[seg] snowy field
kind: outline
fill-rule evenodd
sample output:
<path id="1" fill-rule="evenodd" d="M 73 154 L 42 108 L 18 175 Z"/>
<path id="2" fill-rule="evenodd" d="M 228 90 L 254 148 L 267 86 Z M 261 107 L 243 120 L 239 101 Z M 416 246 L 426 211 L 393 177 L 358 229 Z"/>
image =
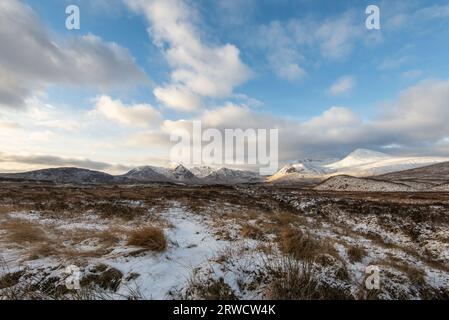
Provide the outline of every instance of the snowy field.
<path id="1" fill-rule="evenodd" d="M 0 299 L 449 299 L 449 194 L 425 193 L 338 193 L 256 186 L 201 187 L 163 186 L 85 187 L 65 185 L 5 183 L 0 186 Z M 380 271 L 378 288 L 368 289 L 366 283 L 369 266 L 375 266 Z M 81 287 L 72 288 L 74 274 Z"/>

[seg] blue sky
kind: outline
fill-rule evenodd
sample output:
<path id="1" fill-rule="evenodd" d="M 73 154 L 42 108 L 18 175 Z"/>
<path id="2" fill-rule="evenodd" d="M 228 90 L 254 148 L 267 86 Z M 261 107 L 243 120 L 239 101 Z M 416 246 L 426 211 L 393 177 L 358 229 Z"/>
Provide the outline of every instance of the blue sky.
<path id="1" fill-rule="evenodd" d="M 447 55 L 449 51 L 449 19 L 432 19 L 416 25 L 411 20 L 403 30 L 388 28 L 388 15 L 396 15 L 413 12 L 420 8 L 447 4 L 447 1 L 411 1 L 403 10 L 396 7 L 404 1 L 378 2 L 385 26 L 379 31 L 365 29 L 365 9 L 373 1 L 261 1 L 230 1 L 227 11 L 215 1 L 196 1 L 191 3 L 202 16 L 207 35 L 222 43 L 231 43 L 242 49 L 242 60 L 257 73 L 250 81 L 238 87 L 235 91 L 252 97 L 263 103 L 263 108 L 277 114 L 305 118 L 316 115 L 334 105 L 343 105 L 359 110 L 361 114 L 372 114 L 379 102 L 395 98 L 397 93 L 423 77 L 445 78 L 448 73 Z M 127 10 L 119 1 L 103 1 L 96 5 L 95 1 L 51 0 L 38 1 L 27 1 L 54 31 L 68 36 L 91 33 L 99 36 L 106 41 L 113 41 L 130 50 L 138 65 L 144 69 L 149 77 L 158 83 L 165 81 L 169 75 L 167 64 L 157 48 L 149 42 L 144 18 Z M 277 77 L 271 70 L 267 70 L 265 53 L 251 43 L 254 37 L 252 30 L 275 21 L 287 23 L 292 20 L 308 19 L 327 20 L 337 19 L 348 11 L 354 15 L 354 24 L 362 30 L 361 38 L 383 37 L 381 42 L 366 43 L 361 39 L 354 42 L 350 53 L 338 59 L 324 59 L 313 51 L 304 63 L 307 74 L 304 78 L 288 80 Z M 350 74 L 357 79 L 357 88 L 350 93 L 339 97 L 323 94 L 340 76 Z M 68 31 L 65 27 L 65 7 L 74 3 L 80 7 L 82 16 L 82 27 L 80 31 Z M 156 102 L 150 89 L 132 93 L 126 98 L 132 100 Z M 403 73 L 421 71 L 421 75 L 408 77 Z M 63 93 L 57 98 L 67 101 L 67 96 L 75 93 Z M 236 16 L 237 21 L 229 21 L 229 14 Z M 388 67 L 381 64 L 390 62 Z M 239 12 L 242 7 L 245 13 Z"/>
<path id="2" fill-rule="evenodd" d="M 68 58 L 73 47 L 80 48 L 73 65 L 65 57 L 66 70 L 80 75 L 61 76 L 62 70 L 38 71 L 17 71 L 13 55 L 0 48 L 0 61 L 10 78 L 19 80 L 27 75 L 26 88 L 17 91 L 23 96 L 11 98 L 11 88 L 0 89 L 9 94 L 0 105 L 0 120 L 9 127 L 7 135 L 17 138 L 15 146 L 7 145 L 6 130 L 0 143 L 5 144 L 2 149 L 12 159 L 22 159 L 13 155 L 22 154 L 26 157 L 49 155 L 73 159 L 90 159 L 100 163 L 134 165 L 163 160 L 167 156 L 162 147 L 168 126 L 185 119 L 204 119 L 207 112 L 225 116 L 214 122 L 217 127 L 242 126 L 259 118 L 259 126 L 287 127 L 281 135 L 281 163 L 310 155 L 318 157 L 340 156 L 356 147 L 368 147 L 379 150 L 395 145 L 389 152 L 422 155 L 448 155 L 447 130 L 439 127 L 447 115 L 445 98 L 449 66 L 447 59 L 449 51 L 449 1 L 361 1 L 261 0 L 207 1 L 171 0 L 163 4 L 157 0 L 52 0 L 30 1 L 7 0 L 0 9 L 5 14 L 14 9 L 23 18 L 9 18 L 10 31 L 27 32 L 12 27 L 24 19 L 38 31 L 21 42 L 5 33 L 0 41 L 27 52 L 31 37 L 45 38 L 49 47 L 54 41 Z M 81 29 L 69 31 L 65 27 L 65 8 L 72 4 L 78 5 L 81 12 Z M 365 8 L 371 4 L 378 5 L 381 15 L 381 30 L 368 30 L 365 26 Z M 135 106 L 140 106 L 146 116 L 156 115 L 160 122 L 154 126 L 134 126 L 127 121 L 137 114 Z M 94 61 L 101 58 L 105 69 L 84 70 L 83 55 Z M 16 170 L 40 163 L 2 160 L 6 169 Z M 45 123 L 83 123 L 81 131 L 64 132 L 62 124 L 52 128 Z M 113 105 L 110 110 L 119 110 L 112 115 L 99 107 L 99 97 L 107 97 Z M 46 109 L 44 125 L 34 122 L 32 112 Z M 45 66 L 48 54 L 22 58 Z M 59 137 L 31 145 L 29 136 L 46 136 Z M 133 137 L 141 137 L 141 145 L 129 145 Z M 424 105 L 416 106 L 418 100 L 409 101 L 418 94 Z M 88 150 L 78 147 L 87 143 L 91 144 Z M 424 133 L 420 135 L 412 133 L 415 129 Z M 36 52 L 49 49 L 37 47 Z M 18 129 L 11 133 L 15 123 Z M 251 121 L 243 121 L 246 115 Z"/>

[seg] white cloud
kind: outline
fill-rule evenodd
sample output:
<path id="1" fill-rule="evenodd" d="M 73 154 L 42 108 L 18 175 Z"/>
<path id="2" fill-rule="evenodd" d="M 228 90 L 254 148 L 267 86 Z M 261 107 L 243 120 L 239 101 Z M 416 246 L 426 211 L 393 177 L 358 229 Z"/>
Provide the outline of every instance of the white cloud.
<path id="1" fill-rule="evenodd" d="M 384 113 L 380 120 L 376 120 L 376 125 L 379 129 L 389 134 L 402 142 L 417 142 L 434 141 L 449 135 L 449 96 L 449 81 L 435 80 L 426 80 L 401 92 L 398 100 L 385 106 Z"/>
<path id="2" fill-rule="evenodd" d="M 114 100 L 107 96 L 102 96 L 97 98 L 94 113 L 99 114 L 107 119 L 117 123 L 129 126 L 134 126 L 146 128 L 151 127 L 161 122 L 162 117 L 159 111 L 156 110 L 151 106 L 147 104 L 125 105 L 119 100 Z"/>
<path id="3" fill-rule="evenodd" d="M 201 98 L 184 87 L 182 86 L 168 86 L 166 87 L 159 87 L 154 90 L 154 94 L 158 100 L 162 101 L 169 107 L 176 110 L 186 112 L 191 112 L 199 110 L 202 105 Z"/>
<path id="4" fill-rule="evenodd" d="M 320 24 L 315 34 L 316 40 L 320 45 L 321 53 L 323 57 L 334 59 L 346 58 L 353 50 L 355 41 L 361 38 L 363 34 L 363 29 L 355 23 L 353 16 L 349 13 L 347 13 L 336 19 L 330 19 Z"/>
<path id="5" fill-rule="evenodd" d="M 408 79 L 412 79 L 421 77 L 423 75 L 423 71 L 418 69 L 413 69 L 415 70 L 410 70 L 402 73 L 401 76 Z"/>
<path id="6" fill-rule="evenodd" d="M 449 133 L 449 81 L 430 80 L 420 83 L 403 91 L 396 100 L 387 105 L 383 106 L 379 115 L 373 118 L 366 120 L 350 109 L 343 107 L 332 107 L 317 116 L 305 121 L 280 117 L 267 113 L 257 111 L 246 106 L 230 104 L 212 110 L 204 111 L 197 119 L 202 121 L 203 128 L 217 128 L 221 130 L 236 128 L 270 129 L 279 128 L 279 161 L 293 161 L 305 156 L 332 156 L 350 151 L 361 146 L 380 150 L 386 146 L 399 146 L 394 150 L 399 153 L 405 150 L 410 153 L 429 155 L 436 153 L 441 154 L 447 149 L 447 143 L 442 143 Z M 188 131 L 191 125 L 189 120 L 164 122 L 164 132 L 168 134 L 179 127 Z"/>
<path id="7" fill-rule="evenodd" d="M 260 26 L 258 32 L 256 39 L 257 45 L 261 47 L 267 51 L 267 59 L 270 67 L 279 78 L 291 81 L 297 79 L 304 77 L 306 73 L 300 65 L 304 59 L 300 53 L 300 50 L 296 46 L 297 37 L 293 36 L 293 35 L 300 27 L 296 25 L 300 22 L 294 21 L 284 26 L 280 21 L 274 21 L 267 25 Z"/>
<path id="8" fill-rule="evenodd" d="M 318 56 L 330 60 L 342 60 L 348 58 L 355 46 L 356 41 L 364 41 L 364 35 L 363 30 L 358 23 L 355 15 L 351 12 L 347 12 L 343 14 L 326 20 L 312 19 L 292 19 L 288 21 L 273 21 L 266 25 L 259 26 L 253 36 L 251 42 L 256 47 L 265 51 L 268 63 L 273 72 L 280 78 L 287 80 L 293 80 L 301 78 L 307 74 L 306 69 L 307 63 L 316 61 Z"/>
<path id="9" fill-rule="evenodd" d="M 105 42 L 93 35 L 69 38 L 64 41 L 56 41 L 43 23 L 30 7 L 17 0 L 5 0 L 0 2 L 0 105 L 8 107 L 20 107 L 25 105 L 25 100 L 39 91 L 45 89 L 49 84 L 104 89 L 123 87 L 123 84 L 132 85 L 145 83 L 149 81 L 143 71 L 137 67 L 133 58 L 127 50 L 114 43 Z"/>
<path id="10" fill-rule="evenodd" d="M 354 78 L 350 75 L 346 75 L 338 79 L 337 80 L 329 89 L 329 93 L 334 96 L 338 96 L 346 94 L 350 92 L 356 86 L 356 82 Z"/>
<path id="11" fill-rule="evenodd" d="M 130 169 L 129 167 L 103 162 L 93 161 L 86 158 L 68 158 L 43 154 L 21 153 L 16 154 L 10 153 L 0 152 L 0 172 L 33 170 L 51 167 L 77 167 L 95 170 L 102 170 L 112 172 L 122 172 Z"/>
<path id="12" fill-rule="evenodd" d="M 219 45 L 207 43 L 202 39 L 202 35 L 194 23 L 197 18 L 193 9 L 181 0 L 125 0 L 130 8 L 139 13 L 143 13 L 151 25 L 149 32 L 154 42 L 163 52 L 173 70 L 171 74 L 171 83 L 155 89 L 156 97 L 169 107 L 179 110 L 188 111 L 197 109 L 201 107 L 200 100 L 196 97 L 221 98 L 226 97 L 232 94 L 234 88 L 248 80 L 251 75 L 250 69 L 241 61 L 239 49 L 231 44 Z M 181 96 L 187 97 L 187 101 L 182 101 Z M 174 93 L 176 97 L 172 97 L 169 93 Z"/>
<path id="13" fill-rule="evenodd" d="M 6 122 L 0 121 L 0 129 L 5 130 L 15 130 L 20 128 L 20 125 L 14 122 Z"/>

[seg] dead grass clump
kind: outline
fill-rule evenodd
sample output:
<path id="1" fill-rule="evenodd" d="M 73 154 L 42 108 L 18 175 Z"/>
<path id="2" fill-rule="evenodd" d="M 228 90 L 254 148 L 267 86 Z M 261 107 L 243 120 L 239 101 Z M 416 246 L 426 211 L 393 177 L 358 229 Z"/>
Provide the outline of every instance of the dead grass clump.
<path id="1" fill-rule="evenodd" d="M 147 211 L 146 207 L 124 205 L 124 204 L 105 202 L 107 203 L 98 203 L 94 205 L 92 209 L 97 212 L 98 212 L 101 217 L 105 219 L 118 218 L 128 221 L 134 220 L 136 218 L 144 215 Z"/>
<path id="2" fill-rule="evenodd" d="M 16 271 L 18 272 L 9 273 L 1 277 L 0 278 L 0 290 L 7 288 L 13 287 L 19 283 L 20 279 L 24 274 L 24 271 Z"/>
<path id="3" fill-rule="evenodd" d="M 351 262 L 353 263 L 357 262 L 361 262 L 363 259 L 367 254 L 366 250 L 362 247 L 358 246 L 351 246 L 347 251 L 347 253 Z"/>
<path id="4" fill-rule="evenodd" d="M 188 287 L 184 295 L 183 299 L 208 300 L 222 300 L 220 301 L 238 300 L 238 299 L 231 287 L 220 277 L 218 280 L 211 278 L 202 281 L 198 278 L 194 278 L 190 280 Z"/>
<path id="5" fill-rule="evenodd" d="M 330 285 L 320 281 L 314 273 L 311 264 L 307 262 L 300 262 L 290 257 L 287 257 L 267 267 L 266 274 L 270 275 L 270 280 L 265 291 L 265 298 L 272 300 L 352 300 L 354 298 L 349 289 L 345 286 Z"/>
<path id="6" fill-rule="evenodd" d="M 257 240 L 262 240 L 264 237 L 264 233 L 261 229 L 256 226 L 249 224 L 245 224 L 241 229 L 241 234 L 243 237 L 252 239 Z"/>
<path id="7" fill-rule="evenodd" d="M 7 205 L 0 205 L 0 215 L 2 215 L 10 213 L 14 211 L 18 210 L 18 208 L 17 206 Z"/>
<path id="8" fill-rule="evenodd" d="M 99 240 L 102 245 L 109 246 L 113 246 L 115 245 L 121 240 L 117 233 L 121 230 L 114 228 L 109 228 L 109 229 L 101 231 L 95 235 Z"/>
<path id="9" fill-rule="evenodd" d="M 273 221 L 279 226 L 286 227 L 290 226 L 289 225 L 299 221 L 304 223 L 303 219 L 292 213 L 287 212 L 283 212 L 278 214 L 273 215 L 272 220 Z"/>
<path id="10" fill-rule="evenodd" d="M 30 253 L 29 258 L 31 260 L 35 260 L 39 259 L 56 255 L 59 253 L 57 249 L 51 244 L 47 243 L 42 243 L 35 247 L 33 247 Z"/>
<path id="11" fill-rule="evenodd" d="M 338 256 L 338 254 L 333 246 L 325 239 L 317 239 L 313 236 L 311 234 L 305 233 L 300 230 L 296 230 L 291 228 L 285 228 L 281 233 L 279 238 L 280 248 L 283 253 L 293 257 L 298 260 L 310 261 L 314 261 L 319 255 L 324 254 L 329 254 L 333 256 Z"/>
<path id="12" fill-rule="evenodd" d="M 167 246 L 167 240 L 164 233 L 162 229 L 154 227 L 145 227 L 130 232 L 127 244 L 133 246 L 142 247 L 148 250 L 154 251 L 161 252 L 165 250 Z"/>
<path id="13" fill-rule="evenodd" d="M 122 272 L 114 268 L 102 264 L 92 268 L 88 274 L 84 276 L 80 283 L 84 287 L 88 287 L 97 286 L 102 289 L 114 292 L 116 292 L 120 285 L 122 280 L 123 276 Z"/>
<path id="14" fill-rule="evenodd" d="M 410 281 L 412 285 L 422 286 L 426 284 L 425 275 L 425 271 L 421 268 L 400 260 L 392 259 L 388 260 L 384 259 L 378 261 L 372 264 L 381 266 L 388 267 L 398 270 L 406 275 Z"/>
<path id="15" fill-rule="evenodd" d="M 48 241 L 44 231 L 39 227 L 32 223 L 27 221 L 17 219 L 13 219 L 5 222 L 0 225 L 0 228 L 7 232 L 7 237 L 8 241 L 18 244 L 26 244 L 44 242 Z"/>

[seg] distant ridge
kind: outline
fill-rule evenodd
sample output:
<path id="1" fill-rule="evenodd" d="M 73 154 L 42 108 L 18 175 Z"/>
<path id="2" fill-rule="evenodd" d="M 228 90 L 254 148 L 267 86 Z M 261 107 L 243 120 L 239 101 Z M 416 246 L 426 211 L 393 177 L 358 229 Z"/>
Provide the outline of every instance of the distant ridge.
<path id="1" fill-rule="evenodd" d="M 288 183 L 292 184 L 307 179 L 323 180 L 333 176 L 343 175 L 347 175 L 355 177 L 367 177 L 418 168 L 449 161 L 449 158 L 435 157 L 404 157 L 394 156 L 379 152 L 366 149 L 357 149 L 349 154 L 344 158 L 340 160 L 331 162 L 323 161 L 313 161 L 290 165 L 284 167 L 266 181 L 273 183 Z"/>
<path id="2" fill-rule="evenodd" d="M 39 181 L 49 181 L 59 183 L 90 184 L 122 184 L 155 183 L 168 183 L 192 185 L 234 184 L 259 183 L 281 184 L 303 186 L 318 183 L 329 178 L 342 175 L 361 178 L 371 177 L 375 180 L 403 184 L 418 190 L 422 190 L 444 184 L 449 183 L 449 158 L 435 157 L 399 157 L 365 149 L 357 149 L 341 160 L 330 159 L 326 160 L 301 160 L 294 164 L 286 165 L 275 174 L 266 178 L 261 176 L 256 172 L 232 169 L 224 167 L 216 169 L 207 166 L 188 168 L 181 164 L 173 164 L 167 167 L 145 166 L 135 168 L 125 174 L 116 176 L 97 171 L 77 168 L 59 168 L 47 169 L 18 173 L 0 174 L 0 179 L 9 179 Z M 442 189 L 448 188 L 442 185 Z"/>
<path id="3" fill-rule="evenodd" d="M 91 184 L 102 184 L 125 183 L 130 183 L 131 181 L 123 177 L 115 176 L 105 173 L 86 169 L 74 168 L 65 168 L 59 168 L 45 169 L 21 173 L 5 174 L 0 174 L 0 178 L 7 179 L 27 180 L 34 181 L 42 181 L 60 183 Z"/>
<path id="4" fill-rule="evenodd" d="M 331 177 L 318 185 L 313 189 L 323 191 L 348 191 L 355 192 L 359 191 L 370 192 L 411 192 L 415 191 L 428 192 L 449 192 L 449 161 L 437 164 L 431 165 L 414 169 L 400 171 L 392 173 L 365 178 L 360 178 L 342 175 Z"/>

